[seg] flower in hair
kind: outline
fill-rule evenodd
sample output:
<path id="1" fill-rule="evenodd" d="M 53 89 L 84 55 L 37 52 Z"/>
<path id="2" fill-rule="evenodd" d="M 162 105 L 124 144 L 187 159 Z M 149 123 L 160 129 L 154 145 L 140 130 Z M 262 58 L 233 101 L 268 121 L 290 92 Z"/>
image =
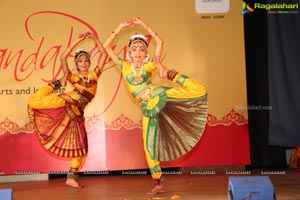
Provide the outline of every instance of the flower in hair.
<path id="1" fill-rule="evenodd" d="M 90 56 L 88 52 L 83 49 L 77 49 L 75 52 L 75 59 L 76 61 L 78 57 L 79 59 L 80 55 L 84 54 L 85 55 L 89 58 L 87 59 L 90 59 Z"/>
<path id="2" fill-rule="evenodd" d="M 82 52 L 86 52 L 84 49 L 80 48 L 81 49 L 77 49 L 75 52 L 75 56 L 76 55 Z"/>
<path id="3" fill-rule="evenodd" d="M 145 43 L 145 44 L 148 48 L 148 43 L 146 37 L 144 35 L 136 33 L 135 35 L 134 33 L 134 35 L 130 37 L 129 45 L 127 46 L 129 46 L 135 41 L 139 40 Z"/>

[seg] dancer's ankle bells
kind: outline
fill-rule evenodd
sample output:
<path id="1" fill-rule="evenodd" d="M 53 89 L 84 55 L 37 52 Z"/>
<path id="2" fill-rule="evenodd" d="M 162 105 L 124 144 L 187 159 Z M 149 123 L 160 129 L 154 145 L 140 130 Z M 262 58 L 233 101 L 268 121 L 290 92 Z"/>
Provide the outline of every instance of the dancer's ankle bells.
<path id="1" fill-rule="evenodd" d="M 70 170 L 67 175 L 66 185 L 73 187 L 80 188 L 84 186 L 81 185 L 79 185 L 81 184 L 77 182 L 77 181 L 79 177 L 78 172 Z"/>

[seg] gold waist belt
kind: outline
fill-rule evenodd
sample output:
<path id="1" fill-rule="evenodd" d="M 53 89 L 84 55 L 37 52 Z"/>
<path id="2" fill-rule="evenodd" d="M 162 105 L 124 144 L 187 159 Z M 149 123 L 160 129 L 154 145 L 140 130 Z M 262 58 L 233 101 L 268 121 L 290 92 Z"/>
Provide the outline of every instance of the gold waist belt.
<path id="1" fill-rule="evenodd" d="M 148 86 L 135 97 L 139 102 L 147 101 L 151 99 L 152 95 L 152 91 L 153 89 L 152 84 L 149 84 Z"/>

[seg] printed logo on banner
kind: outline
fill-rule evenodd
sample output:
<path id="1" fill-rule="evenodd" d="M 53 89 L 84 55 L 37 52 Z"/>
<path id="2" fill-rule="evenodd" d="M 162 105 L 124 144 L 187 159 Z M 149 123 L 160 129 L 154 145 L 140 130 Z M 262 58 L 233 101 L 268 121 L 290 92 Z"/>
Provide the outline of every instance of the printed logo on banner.
<path id="1" fill-rule="evenodd" d="M 250 5 L 245 2 L 242 3 L 242 8 L 241 15 L 248 14 L 254 11 L 254 10 Z"/>
<path id="2" fill-rule="evenodd" d="M 260 3 L 251 3 L 251 6 L 250 4 L 243 1 L 241 15 L 243 15 L 251 13 L 255 11 L 265 11 L 269 14 L 298 14 L 299 10 L 299 4 L 297 3 L 266 3 L 268 4 Z"/>
<path id="3" fill-rule="evenodd" d="M 200 14 L 215 13 L 225 13 L 229 11 L 229 0 L 195 0 L 195 6 L 196 12 Z"/>

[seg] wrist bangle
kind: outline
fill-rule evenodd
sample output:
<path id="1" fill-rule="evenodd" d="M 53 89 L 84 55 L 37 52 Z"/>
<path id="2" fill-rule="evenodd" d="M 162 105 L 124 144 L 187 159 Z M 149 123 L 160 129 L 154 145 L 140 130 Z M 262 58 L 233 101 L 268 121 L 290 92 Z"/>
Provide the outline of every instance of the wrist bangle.
<path id="1" fill-rule="evenodd" d="M 173 81 L 176 76 L 178 73 L 176 70 L 172 69 L 170 70 L 168 70 L 167 73 L 167 78 L 172 81 Z"/>
<path id="2" fill-rule="evenodd" d="M 51 86 L 54 90 L 58 90 L 62 85 L 60 81 L 61 80 L 52 80 L 54 81 L 50 81 L 52 82 L 47 85 Z"/>

